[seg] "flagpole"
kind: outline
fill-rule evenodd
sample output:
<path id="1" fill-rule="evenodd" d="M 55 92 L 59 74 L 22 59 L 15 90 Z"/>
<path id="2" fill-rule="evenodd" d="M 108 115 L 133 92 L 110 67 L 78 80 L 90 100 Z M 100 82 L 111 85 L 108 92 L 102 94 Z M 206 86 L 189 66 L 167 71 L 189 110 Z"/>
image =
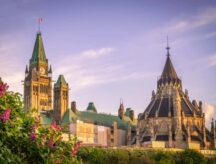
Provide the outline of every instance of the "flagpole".
<path id="1" fill-rule="evenodd" d="M 38 32 L 41 33 L 40 28 L 41 28 L 40 25 L 41 27 L 42 18 L 38 18 Z"/>

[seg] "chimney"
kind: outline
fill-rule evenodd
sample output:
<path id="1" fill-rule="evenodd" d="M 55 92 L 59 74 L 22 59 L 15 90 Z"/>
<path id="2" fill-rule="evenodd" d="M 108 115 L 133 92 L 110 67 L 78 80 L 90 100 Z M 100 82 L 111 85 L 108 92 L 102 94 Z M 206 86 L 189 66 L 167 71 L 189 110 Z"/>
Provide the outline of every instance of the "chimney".
<path id="1" fill-rule="evenodd" d="M 75 114 L 77 112 L 76 103 L 74 100 L 72 103 L 71 101 L 71 109 Z"/>

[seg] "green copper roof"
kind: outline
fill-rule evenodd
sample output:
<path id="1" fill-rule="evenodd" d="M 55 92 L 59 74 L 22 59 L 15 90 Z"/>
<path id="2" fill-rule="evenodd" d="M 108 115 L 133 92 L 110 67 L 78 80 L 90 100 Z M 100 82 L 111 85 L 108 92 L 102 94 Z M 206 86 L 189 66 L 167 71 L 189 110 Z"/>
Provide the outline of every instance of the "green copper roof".
<path id="1" fill-rule="evenodd" d="M 72 110 L 68 109 L 65 113 L 63 117 L 63 118 L 62 124 L 68 124 L 77 120 L 79 120 L 87 123 L 91 123 L 104 126 L 111 127 L 114 121 L 116 121 L 118 126 L 118 128 L 123 129 L 127 129 L 129 124 L 133 127 L 131 128 L 135 128 L 135 127 L 137 123 L 137 120 L 132 121 L 129 117 L 125 116 L 124 119 L 125 120 L 122 120 L 117 116 L 109 114 L 99 113 L 84 111 L 77 111 L 76 115 Z"/>
<path id="2" fill-rule="evenodd" d="M 62 124 L 65 125 L 75 121 L 77 119 L 77 115 L 70 109 L 67 109 L 63 116 L 62 120 Z"/>
<path id="3" fill-rule="evenodd" d="M 125 116 L 129 116 L 128 117 L 130 116 L 130 111 L 133 109 L 129 108 L 126 108 Z"/>
<path id="4" fill-rule="evenodd" d="M 56 83 L 55 84 L 55 85 L 60 86 L 60 84 L 64 85 L 68 85 L 67 84 L 63 75 L 59 75 L 59 77 Z"/>
<path id="5" fill-rule="evenodd" d="M 46 60 L 46 58 L 45 52 L 42 39 L 41 35 L 42 34 L 38 32 L 37 34 L 35 43 L 33 52 L 32 57 L 30 60 L 30 64 L 44 63 L 48 62 Z"/>
<path id="6" fill-rule="evenodd" d="M 49 117 L 42 113 L 40 113 L 41 124 L 44 125 L 50 125 L 52 123 L 53 119 L 52 117 Z"/>
<path id="7" fill-rule="evenodd" d="M 88 104 L 87 111 L 94 112 L 98 113 L 97 112 L 96 108 L 93 102 L 91 102 Z"/>

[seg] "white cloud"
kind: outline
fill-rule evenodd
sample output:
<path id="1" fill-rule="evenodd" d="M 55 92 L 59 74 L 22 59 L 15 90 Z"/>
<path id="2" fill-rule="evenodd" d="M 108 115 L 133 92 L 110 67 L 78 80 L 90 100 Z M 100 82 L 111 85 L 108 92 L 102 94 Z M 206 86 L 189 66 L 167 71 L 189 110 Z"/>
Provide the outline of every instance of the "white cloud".
<path id="1" fill-rule="evenodd" d="M 81 53 L 83 56 L 91 58 L 96 58 L 109 54 L 114 51 L 114 48 L 106 47 L 108 48 L 93 49 L 88 50 Z"/>
<path id="2" fill-rule="evenodd" d="M 130 70 L 126 69 L 126 65 L 122 63 L 107 63 L 109 62 L 104 63 L 103 58 L 100 58 L 104 55 L 110 53 L 114 51 L 114 48 L 99 48 L 101 49 L 87 50 L 74 55 L 69 55 L 64 59 L 60 61 L 58 61 L 58 65 L 56 66 L 55 67 L 55 75 L 64 74 L 67 82 L 72 86 L 73 86 L 73 91 L 75 90 L 76 91 L 90 86 L 97 85 L 105 84 L 114 82 L 134 79 L 147 78 L 155 77 L 156 75 L 157 74 L 147 73 L 149 74 L 144 73 L 132 72 Z M 90 60 L 89 58 L 93 59 L 97 58 L 97 62 L 94 61 L 96 60 Z"/>
<path id="3" fill-rule="evenodd" d="M 205 116 L 206 126 L 209 127 L 210 127 L 211 122 L 212 118 L 216 119 L 216 106 L 211 104 L 206 103 L 205 102 L 203 106 L 203 110 L 205 114 Z"/>
<path id="4" fill-rule="evenodd" d="M 195 15 L 195 16 L 187 18 L 186 19 L 175 22 L 171 25 L 169 29 L 172 31 L 179 32 L 185 32 L 185 31 L 201 27 L 209 24 L 216 23 L 216 9 L 215 7 L 213 8 L 209 8 L 205 10 L 200 13 Z"/>

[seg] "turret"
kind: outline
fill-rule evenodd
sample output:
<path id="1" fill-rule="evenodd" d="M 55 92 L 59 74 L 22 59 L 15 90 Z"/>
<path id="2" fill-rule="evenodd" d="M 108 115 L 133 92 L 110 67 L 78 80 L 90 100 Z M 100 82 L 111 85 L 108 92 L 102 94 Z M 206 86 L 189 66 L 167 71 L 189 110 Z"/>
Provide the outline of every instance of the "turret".
<path id="1" fill-rule="evenodd" d="M 211 131 L 213 139 L 212 143 L 212 147 L 215 148 L 216 148 L 216 136 L 215 127 L 216 125 L 214 124 L 214 120 L 212 117 L 211 127 Z"/>
<path id="2" fill-rule="evenodd" d="M 201 114 L 202 112 L 202 101 L 199 101 L 199 107 Z"/>
<path id="3" fill-rule="evenodd" d="M 123 120 L 124 119 L 124 115 L 125 111 L 124 110 L 124 106 L 122 102 L 121 102 L 119 107 L 118 114 L 119 118 Z"/>
<path id="4" fill-rule="evenodd" d="M 29 74 L 28 66 L 26 65 L 25 73 L 25 77 L 27 77 Z"/>
<path id="5" fill-rule="evenodd" d="M 215 139 L 215 130 L 214 119 L 212 117 L 211 128 L 211 132 Z"/>
<path id="6" fill-rule="evenodd" d="M 94 102 L 90 102 L 88 105 L 87 109 L 85 109 L 89 112 L 93 112 L 97 113 L 97 110 L 94 104 Z"/>
<path id="7" fill-rule="evenodd" d="M 64 114 L 68 108 L 69 102 L 69 88 L 68 84 L 65 80 L 64 76 L 63 75 L 59 75 L 59 77 L 57 81 L 54 86 L 54 110 L 57 120 L 60 121 L 62 120 Z"/>
<path id="8" fill-rule="evenodd" d="M 129 116 L 132 121 L 134 121 L 134 110 L 130 110 Z"/>
<path id="9" fill-rule="evenodd" d="M 74 101 L 72 102 L 71 103 L 71 109 L 76 115 L 77 111 L 76 102 Z"/>
<path id="10" fill-rule="evenodd" d="M 52 69 L 51 64 L 48 72 L 48 76 L 51 77 L 52 77 Z"/>

